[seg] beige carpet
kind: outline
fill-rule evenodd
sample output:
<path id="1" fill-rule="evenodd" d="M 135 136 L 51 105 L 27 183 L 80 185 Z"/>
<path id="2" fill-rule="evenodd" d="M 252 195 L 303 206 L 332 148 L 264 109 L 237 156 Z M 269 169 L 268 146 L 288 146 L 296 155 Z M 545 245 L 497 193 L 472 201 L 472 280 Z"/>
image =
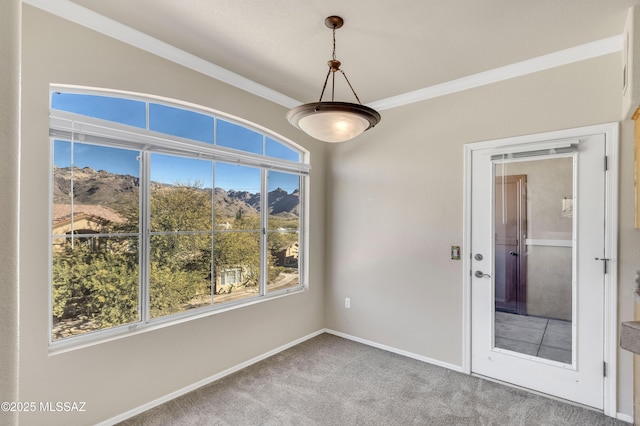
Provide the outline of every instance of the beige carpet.
<path id="1" fill-rule="evenodd" d="M 628 425 L 623 422 L 609 418 L 599 413 L 428 364 L 327 334 L 323 334 L 220 380 L 125 421 L 122 425 L 537 425 Z"/>

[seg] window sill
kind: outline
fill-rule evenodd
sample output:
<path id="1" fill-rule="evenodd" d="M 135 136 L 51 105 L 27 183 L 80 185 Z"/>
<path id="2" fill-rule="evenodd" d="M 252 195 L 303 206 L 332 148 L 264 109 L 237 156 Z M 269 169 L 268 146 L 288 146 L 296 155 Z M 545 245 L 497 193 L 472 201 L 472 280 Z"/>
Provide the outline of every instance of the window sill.
<path id="1" fill-rule="evenodd" d="M 59 341 L 49 343 L 48 356 L 54 356 L 126 338 L 180 324 L 201 319 L 222 313 L 278 299 L 292 295 L 306 292 L 309 289 L 305 286 L 295 287 L 267 296 L 257 296 L 253 298 L 218 306 L 203 308 L 196 313 L 177 314 L 153 320 L 145 324 L 139 323 L 125 325 L 115 328 L 66 338 Z"/>

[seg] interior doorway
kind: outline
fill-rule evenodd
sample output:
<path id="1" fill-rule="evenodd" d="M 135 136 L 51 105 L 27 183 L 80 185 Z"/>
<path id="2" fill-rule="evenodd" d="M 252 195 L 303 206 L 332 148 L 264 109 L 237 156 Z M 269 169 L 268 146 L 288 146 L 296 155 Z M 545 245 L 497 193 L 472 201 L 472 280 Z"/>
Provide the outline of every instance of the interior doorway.
<path id="1" fill-rule="evenodd" d="M 525 234 L 527 219 L 526 175 L 515 175 L 495 176 L 495 223 L 495 307 L 496 311 L 521 315 L 526 315 L 526 297 L 527 293 L 526 278 L 526 269 L 527 261 L 525 249 Z"/>

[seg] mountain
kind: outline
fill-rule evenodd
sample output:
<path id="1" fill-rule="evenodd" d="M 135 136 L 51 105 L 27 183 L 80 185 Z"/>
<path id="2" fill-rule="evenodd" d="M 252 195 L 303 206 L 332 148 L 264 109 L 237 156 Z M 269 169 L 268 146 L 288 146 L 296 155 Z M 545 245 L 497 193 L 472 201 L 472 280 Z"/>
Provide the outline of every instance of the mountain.
<path id="1" fill-rule="evenodd" d="M 288 217 L 293 216 L 298 217 L 300 213 L 299 206 L 299 191 L 296 189 L 293 193 L 289 194 L 284 190 L 277 188 L 276 190 L 272 191 L 268 194 L 268 203 L 271 215 L 285 216 Z"/>
<path id="2" fill-rule="evenodd" d="M 96 171 L 89 167 L 73 169 L 73 191 L 76 203 L 112 206 L 127 205 L 138 201 L 139 178 L 128 175 L 113 174 L 102 170 Z M 54 167 L 54 184 L 53 190 L 54 204 L 70 204 L 69 192 L 71 187 L 71 179 L 72 173 L 71 168 L 60 168 Z"/>
<path id="3" fill-rule="evenodd" d="M 226 191 L 220 188 L 214 188 L 214 206 L 217 211 L 221 212 L 224 217 L 235 217 L 238 213 L 245 214 L 257 214 L 260 204 L 260 194 L 251 194 L 247 192 L 233 191 Z"/>
<path id="4" fill-rule="evenodd" d="M 133 176 L 117 174 L 85 167 L 73 169 L 73 185 L 74 201 L 79 204 L 108 206 L 114 208 L 137 203 L 139 190 L 139 178 Z M 214 207 L 225 216 L 234 217 L 240 212 L 244 214 L 256 214 L 260 207 L 260 193 L 256 194 L 245 191 L 227 190 L 215 188 Z M 298 217 L 300 212 L 299 203 L 299 191 L 297 190 L 290 194 L 280 188 L 278 188 L 268 194 L 268 205 L 270 214 L 286 218 Z M 53 192 L 54 204 L 70 204 L 69 194 L 72 174 L 71 168 L 62 168 L 54 167 L 54 173 Z M 164 187 L 169 188 L 175 186 L 157 182 L 151 182 L 152 189 Z"/>

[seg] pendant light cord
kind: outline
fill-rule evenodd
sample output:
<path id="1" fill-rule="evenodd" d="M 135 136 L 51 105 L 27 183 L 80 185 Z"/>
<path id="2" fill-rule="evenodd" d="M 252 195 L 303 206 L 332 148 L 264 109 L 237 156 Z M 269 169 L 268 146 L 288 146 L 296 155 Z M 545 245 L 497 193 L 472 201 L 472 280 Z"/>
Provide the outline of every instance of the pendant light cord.
<path id="1" fill-rule="evenodd" d="M 362 105 L 361 101 L 353 88 L 344 71 L 339 68 L 340 63 L 336 58 L 336 24 L 334 24 L 332 29 L 333 37 L 333 41 L 332 60 L 328 62 L 329 68 L 324 83 L 319 100 L 321 103 L 325 92 L 329 77 L 333 73 L 332 82 L 331 99 L 332 103 L 334 101 L 335 87 L 335 72 L 338 71 L 342 74 L 358 103 L 358 104 Z"/>

